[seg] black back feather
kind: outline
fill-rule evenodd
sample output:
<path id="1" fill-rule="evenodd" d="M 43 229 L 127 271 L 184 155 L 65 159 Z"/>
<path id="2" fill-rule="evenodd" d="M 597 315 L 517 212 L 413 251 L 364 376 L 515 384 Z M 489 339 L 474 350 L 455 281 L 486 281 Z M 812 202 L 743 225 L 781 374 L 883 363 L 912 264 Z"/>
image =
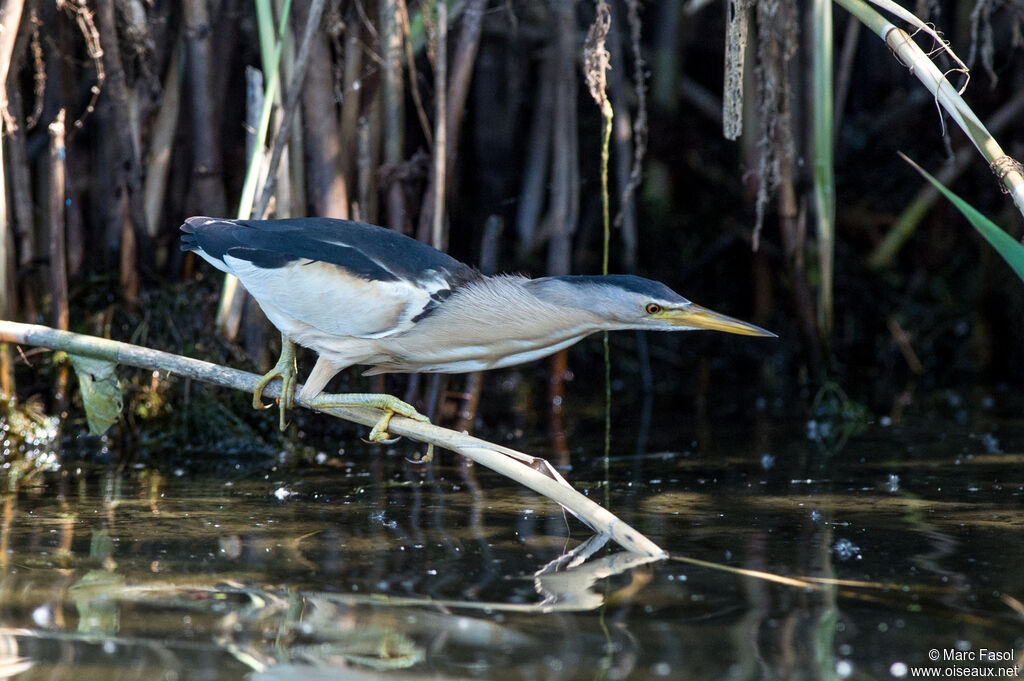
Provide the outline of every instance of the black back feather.
<path id="1" fill-rule="evenodd" d="M 225 255 L 249 261 L 261 268 L 274 269 L 304 259 L 331 263 L 367 280 L 394 281 L 399 279 L 418 281 L 432 271 L 444 277 L 454 287 L 482 276 L 476 270 L 421 242 L 388 229 L 360 222 L 325 218 L 300 218 L 269 220 L 238 220 L 192 217 L 182 225 L 181 249 L 186 250 L 201 250 L 210 256 L 222 260 Z"/>

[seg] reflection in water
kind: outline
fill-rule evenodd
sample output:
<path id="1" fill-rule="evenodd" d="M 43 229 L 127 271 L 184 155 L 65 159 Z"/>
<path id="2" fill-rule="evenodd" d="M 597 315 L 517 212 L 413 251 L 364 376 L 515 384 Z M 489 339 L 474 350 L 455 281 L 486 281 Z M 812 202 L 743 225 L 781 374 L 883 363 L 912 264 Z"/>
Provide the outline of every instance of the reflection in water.
<path id="1" fill-rule="evenodd" d="M 930 649 L 1024 650 L 1022 614 L 1010 606 L 1024 590 L 1020 553 L 1022 520 L 1020 433 L 1000 432 L 1001 453 L 987 454 L 981 439 L 945 433 L 943 446 L 898 441 L 890 428 L 849 434 L 842 451 L 823 453 L 820 445 L 762 418 L 751 433 L 707 431 L 692 448 L 611 458 L 611 488 L 603 486 L 604 465 L 577 455 L 571 475 L 579 490 L 608 497 L 614 510 L 673 553 L 673 560 L 653 562 L 600 547 L 549 501 L 461 464 L 412 467 L 397 457 L 346 458 L 315 472 L 272 470 L 260 479 L 169 475 L 155 470 L 59 472 L 4 495 L 0 535 L 0 678 L 292 679 L 343 678 L 702 679 L 885 678 L 925 663 Z"/>

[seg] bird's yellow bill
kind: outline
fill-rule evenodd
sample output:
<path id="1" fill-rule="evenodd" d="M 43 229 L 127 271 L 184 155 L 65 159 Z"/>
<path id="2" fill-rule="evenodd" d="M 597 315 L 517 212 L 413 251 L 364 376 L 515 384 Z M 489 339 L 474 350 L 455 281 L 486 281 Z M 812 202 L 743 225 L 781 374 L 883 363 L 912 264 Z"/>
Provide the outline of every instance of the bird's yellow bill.
<path id="1" fill-rule="evenodd" d="M 674 325 L 702 329 L 713 330 L 743 335 L 767 337 L 777 337 L 775 334 L 759 327 L 711 310 L 695 304 L 691 304 L 684 308 L 666 309 L 656 316 Z"/>

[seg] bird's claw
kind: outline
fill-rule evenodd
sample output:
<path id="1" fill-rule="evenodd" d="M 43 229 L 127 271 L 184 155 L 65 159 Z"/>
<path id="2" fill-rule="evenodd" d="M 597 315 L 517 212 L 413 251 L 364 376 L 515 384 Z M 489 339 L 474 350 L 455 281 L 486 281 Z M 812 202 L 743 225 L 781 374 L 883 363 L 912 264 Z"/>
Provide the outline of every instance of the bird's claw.
<path id="1" fill-rule="evenodd" d="M 391 444 L 398 441 L 401 437 L 390 438 L 387 428 L 391 419 L 396 413 L 418 421 L 429 422 L 429 419 L 421 414 L 410 406 L 411 412 L 397 412 L 386 408 L 385 412 L 371 430 L 367 440 L 369 442 L 380 444 Z M 425 464 L 431 462 L 433 458 L 434 446 L 432 443 L 428 443 L 427 452 L 417 460 L 405 459 L 411 463 L 420 464 Z"/>
<path id="2" fill-rule="evenodd" d="M 401 436 L 396 436 L 396 437 L 384 439 L 376 440 L 372 440 L 368 438 L 360 438 L 364 443 L 369 444 L 373 444 L 390 445 L 395 444 L 402 439 Z"/>
<path id="3" fill-rule="evenodd" d="M 434 452 L 434 447 L 433 443 L 428 443 L 427 451 L 418 459 L 410 459 L 406 456 L 406 461 L 413 464 L 425 464 L 429 463 L 433 460 Z"/>
<path id="4" fill-rule="evenodd" d="M 318 409 L 333 407 L 371 407 L 381 410 L 383 413 L 371 429 L 366 441 L 378 444 L 390 444 L 396 440 L 392 440 L 388 428 L 392 418 L 395 414 L 418 421 L 428 423 L 430 419 L 421 414 L 411 405 L 393 396 L 384 394 L 343 394 L 337 395 L 319 394 L 309 402 L 309 406 Z M 419 461 L 426 464 L 433 459 L 433 445 L 428 443 L 428 450 Z"/>
<path id="5" fill-rule="evenodd" d="M 295 390 L 297 382 L 297 373 L 295 361 L 294 345 L 286 339 L 283 343 L 281 355 L 275 366 L 258 380 L 253 390 L 253 409 L 270 409 L 274 404 L 263 404 L 263 392 L 272 381 L 279 378 L 282 382 L 281 395 L 278 401 L 280 410 L 279 421 L 280 430 L 284 431 L 287 425 L 286 416 L 286 410 L 295 406 Z"/>

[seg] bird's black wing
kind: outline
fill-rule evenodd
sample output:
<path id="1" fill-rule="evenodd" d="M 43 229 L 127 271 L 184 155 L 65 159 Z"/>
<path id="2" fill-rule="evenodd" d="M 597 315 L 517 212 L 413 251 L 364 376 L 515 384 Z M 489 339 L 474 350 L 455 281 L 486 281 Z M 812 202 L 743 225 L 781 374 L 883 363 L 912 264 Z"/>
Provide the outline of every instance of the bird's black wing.
<path id="1" fill-rule="evenodd" d="M 333 334 L 367 337 L 389 335 L 402 332 L 431 311 L 457 287 L 480 276 L 477 271 L 427 245 L 387 229 L 353 221 L 318 218 L 248 221 L 195 217 L 183 224 L 182 249 L 192 250 L 223 271 L 235 274 L 281 329 L 283 319 L 295 320 Z"/>
<path id="2" fill-rule="evenodd" d="M 432 278 L 436 273 L 450 280 L 454 286 L 477 277 L 475 270 L 448 255 L 412 238 L 391 230 L 361 222 L 326 218 L 312 218 L 265 220 L 234 220 L 203 217 L 188 218 L 183 227 L 182 250 L 201 250 L 207 255 L 220 260 L 229 252 L 235 257 L 241 257 L 264 269 L 278 268 L 302 259 L 326 262 L 346 269 L 354 275 L 370 280 L 389 281 L 397 279 L 416 281 L 427 272 Z"/>

